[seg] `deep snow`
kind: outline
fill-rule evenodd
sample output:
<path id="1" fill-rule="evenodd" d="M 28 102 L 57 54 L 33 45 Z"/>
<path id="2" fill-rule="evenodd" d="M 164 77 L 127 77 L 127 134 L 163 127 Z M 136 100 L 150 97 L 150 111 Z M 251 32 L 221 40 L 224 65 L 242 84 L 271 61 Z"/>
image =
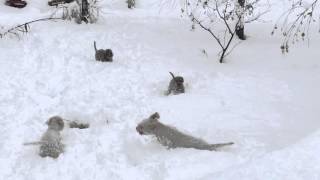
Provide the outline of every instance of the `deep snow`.
<path id="1" fill-rule="evenodd" d="M 226 60 L 226 64 L 219 64 L 217 55 L 218 47 L 207 33 L 198 30 L 194 32 L 190 31 L 190 23 L 178 17 L 179 8 L 178 3 L 166 4 L 160 1 L 150 7 L 146 5 L 155 3 L 155 1 L 140 1 L 136 10 L 127 10 L 125 4 L 117 1 L 102 1 L 102 17 L 97 24 L 87 25 L 79 25 L 66 21 L 36 23 L 32 25 L 30 33 L 19 40 L 15 38 L 0 39 L 0 88 L 0 179 L 24 179 L 28 180 L 59 179 L 160 179 L 257 179 L 262 180 L 279 179 L 320 180 L 319 142 L 320 72 L 319 52 L 320 38 L 316 33 L 313 37 L 309 47 L 304 43 L 293 46 L 289 54 L 282 55 L 279 48 L 281 41 L 277 36 L 271 37 L 272 22 L 247 25 L 248 40 L 240 44 Z M 217 142 L 234 141 L 235 145 L 217 152 L 182 149 L 167 150 L 150 137 L 140 136 L 135 130 L 136 124 L 156 111 L 160 113 L 160 121 L 213 143 Z M 37 147 L 21 145 L 25 142 L 38 140 L 46 128 L 45 122 L 51 115 L 60 115 L 66 118 L 90 122 L 90 128 L 84 130 L 64 129 L 63 136 L 67 151 L 57 159 L 41 158 L 37 155 Z M 52 10 L 46 6 L 46 2 L 36 0 L 29 3 L 25 9 L 18 10 L 0 4 L 0 25 L 7 27 L 36 18 L 48 16 Z M 163 95 L 170 80 L 169 70 L 184 77 L 186 82 L 186 94 L 168 97 Z M 98 47 L 112 48 L 115 55 L 113 63 L 95 62 L 93 44 L 95 39 Z M 202 49 L 207 50 L 208 56 L 201 53 Z"/>

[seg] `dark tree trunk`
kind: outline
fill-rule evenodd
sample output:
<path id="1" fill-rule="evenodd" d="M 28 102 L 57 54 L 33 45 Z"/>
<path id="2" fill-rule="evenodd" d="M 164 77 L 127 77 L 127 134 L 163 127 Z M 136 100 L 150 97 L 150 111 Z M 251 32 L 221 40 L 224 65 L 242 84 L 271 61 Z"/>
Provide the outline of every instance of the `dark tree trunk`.
<path id="1" fill-rule="evenodd" d="M 225 57 L 226 50 L 222 50 L 222 53 L 219 60 L 219 63 L 223 63 L 225 61 L 223 61 Z"/>
<path id="2" fill-rule="evenodd" d="M 246 38 L 244 34 L 244 26 L 242 25 L 243 26 L 238 26 L 236 30 L 236 35 L 237 35 L 239 39 L 243 40 L 247 39 Z"/>
<path id="3" fill-rule="evenodd" d="M 244 40 L 246 39 L 246 37 L 244 33 L 244 16 L 243 18 L 244 14 L 242 13 L 241 13 L 240 22 L 237 26 L 236 29 L 236 35 L 237 35 L 239 39 Z M 242 10 L 240 11 L 243 12 L 245 4 L 245 0 L 238 0 L 239 5 Z"/>
<path id="4" fill-rule="evenodd" d="M 89 5 L 88 0 L 82 0 L 81 9 L 81 20 L 87 23 L 88 23 L 88 19 L 87 19 L 89 16 Z"/>
<path id="5" fill-rule="evenodd" d="M 127 0 L 128 8 L 131 9 L 135 7 L 135 0 Z"/>

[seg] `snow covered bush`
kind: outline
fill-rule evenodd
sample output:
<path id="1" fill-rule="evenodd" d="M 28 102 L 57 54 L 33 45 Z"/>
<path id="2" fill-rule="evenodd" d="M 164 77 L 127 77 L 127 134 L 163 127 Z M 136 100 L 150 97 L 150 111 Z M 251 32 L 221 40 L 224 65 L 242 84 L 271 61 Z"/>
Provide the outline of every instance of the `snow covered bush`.
<path id="1" fill-rule="evenodd" d="M 248 23 L 257 20 L 262 15 L 267 12 L 266 10 L 262 11 L 255 11 L 257 5 L 260 0 L 247 1 L 243 4 L 240 4 L 238 0 L 185 0 L 185 5 L 182 9 L 182 13 L 186 14 L 192 22 L 192 29 L 195 29 L 197 26 L 206 31 L 211 35 L 221 48 L 219 62 L 223 63 L 224 58 L 231 53 L 238 43 L 233 43 L 236 34 L 237 36 L 239 28 L 244 26 L 244 23 Z M 245 39 L 243 37 L 239 39 Z"/>
<path id="2" fill-rule="evenodd" d="M 99 8 L 97 5 L 97 0 L 77 0 L 72 3 L 68 4 L 64 4 L 58 5 L 57 9 L 54 13 L 53 16 L 59 16 L 66 20 L 75 20 L 76 23 L 81 24 L 82 22 L 89 23 L 93 23 L 97 22 L 99 15 Z"/>

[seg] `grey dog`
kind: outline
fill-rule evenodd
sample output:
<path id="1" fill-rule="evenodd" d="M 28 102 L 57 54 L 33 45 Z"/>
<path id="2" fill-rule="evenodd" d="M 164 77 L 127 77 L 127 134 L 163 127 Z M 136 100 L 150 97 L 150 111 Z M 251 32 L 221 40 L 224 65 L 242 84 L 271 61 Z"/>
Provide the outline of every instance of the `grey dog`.
<path id="1" fill-rule="evenodd" d="M 62 131 L 64 127 L 64 123 L 62 118 L 58 116 L 54 116 L 49 119 L 47 123 L 48 124 L 48 128 L 46 132 L 44 134 L 41 139 L 42 145 L 41 143 L 39 155 L 42 157 L 46 157 L 48 156 L 54 158 L 58 158 L 60 154 L 64 152 L 64 146 L 61 141 L 62 139 L 60 133 L 60 131 Z"/>
<path id="2" fill-rule="evenodd" d="M 201 150 L 205 150 L 214 151 L 218 148 L 231 145 L 235 144 L 233 142 L 214 144 L 210 144 L 201 139 L 185 134 L 179 131 L 175 128 L 164 124 L 158 121 L 160 117 L 158 112 L 152 114 L 149 118 L 145 119 L 140 123 L 138 125 L 136 128 L 137 132 L 141 135 L 154 135 L 160 143 L 161 144 L 168 147 L 169 149 L 172 148 L 179 148 L 177 147 L 186 148 L 192 148 Z"/>
<path id="3" fill-rule="evenodd" d="M 60 131 L 62 131 L 64 127 L 64 122 L 62 118 L 58 116 L 54 116 L 50 118 L 49 119 L 46 123 L 48 127 L 47 131 L 43 134 L 41 140 L 37 142 L 25 143 L 23 144 L 26 145 L 40 145 L 40 149 L 39 154 L 42 157 L 47 157 L 58 158 L 60 154 L 64 152 L 64 144 L 62 144 L 62 139 L 60 133 Z"/>

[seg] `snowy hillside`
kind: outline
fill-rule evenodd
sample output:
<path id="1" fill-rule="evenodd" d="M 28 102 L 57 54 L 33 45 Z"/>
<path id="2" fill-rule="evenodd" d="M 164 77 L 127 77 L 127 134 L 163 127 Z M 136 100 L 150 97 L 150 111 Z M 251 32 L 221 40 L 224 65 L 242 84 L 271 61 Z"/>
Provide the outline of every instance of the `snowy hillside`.
<path id="1" fill-rule="evenodd" d="M 19 39 L 6 37 L 0 40 L 0 136 L 0 179 L 9 180 L 72 180 L 85 179 L 90 180 L 117 179 L 132 180 L 189 180 L 207 179 L 232 180 L 236 179 L 251 180 L 320 180 L 320 110 L 320 61 L 320 39 L 319 34 L 314 34 L 309 46 L 305 43 L 296 44 L 287 55 L 282 55 L 280 49 L 281 38 L 269 35 L 273 27 L 271 21 L 250 24 L 245 28 L 249 38 L 240 44 L 226 60 L 224 64 L 218 64 L 218 46 L 207 33 L 199 30 L 190 31 L 190 23 L 179 16 L 179 1 L 168 4 L 153 0 L 140 0 L 136 9 L 128 10 L 125 3 L 114 0 L 101 1 L 102 10 L 101 19 L 95 24 L 81 25 L 68 21 L 42 22 L 31 24 L 31 31 Z M 234 145 L 216 152 L 180 148 L 168 150 L 150 136 L 140 136 L 135 129 L 138 123 L 155 112 L 159 112 L 161 122 L 174 126 L 182 131 L 204 139 L 211 143 L 234 141 Z M 23 143 L 38 140 L 47 128 L 45 121 L 53 115 L 59 115 L 68 119 L 75 119 L 90 123 L 90 128 L 81 130 L 65 128 L 62 135 L 66 150 L 58 159 L 44 158 L 38 157 L 38 146 L 24 146 Z M 0 26 L 8 27 L 31 20 L 49 16 L 53 9 L 47 5 L 47 1 L 31 0 L 25 9 L 16 9 L 0 4 Z M 186 94 L 171 96 L 164 95 L 171 77 L 169 71 L 185 77 Z M 93 41 L 97 41 L 97 46 L 101 48 L 113 48 L 115 62 L 109 63 L 96 62 L 94 56 Z M 268 20 L 272 20 L 272 15 L 267 15 Z M 201 53 L 204 48 L 208 55 Z"/>

